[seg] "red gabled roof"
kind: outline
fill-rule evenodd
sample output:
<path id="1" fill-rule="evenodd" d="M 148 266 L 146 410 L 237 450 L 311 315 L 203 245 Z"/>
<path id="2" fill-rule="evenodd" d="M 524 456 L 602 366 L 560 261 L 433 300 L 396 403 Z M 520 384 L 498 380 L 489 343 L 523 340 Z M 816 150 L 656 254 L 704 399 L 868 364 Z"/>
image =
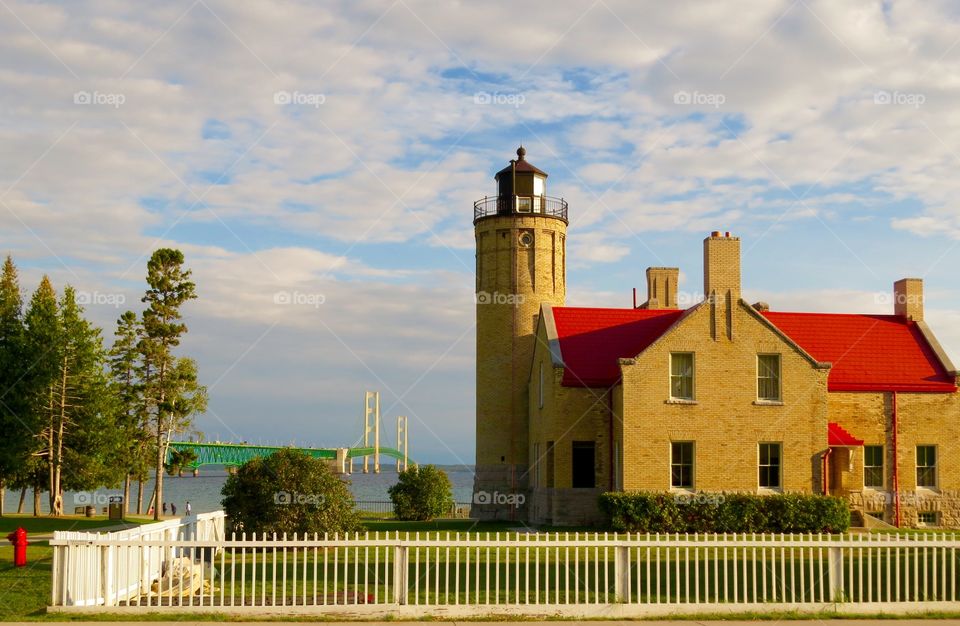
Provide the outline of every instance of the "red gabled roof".
<path id="1" fill-rule="evenodd" d="M 955 378 L 947 372 L 915 323 L 901 316 L 879 315 L 771 312 L 765 310 L 764 316 L 817 360 L 833 363 L 828 380 L 829 391 L 881 391 L 952 392 L 957 390 Z"/>
<path id="2" fill-rule="evenodd" d="M 828 446 L 862 446 L 864 441 L 853 436 L 840 425 L 834 422 L 828 422 Z"/>
<path id="3" fill-rule="evenodd" d="M 553 307 L 553 314 L 565 369 L 562 382 L 566 386 L 596 387 L 613 385 L 620 379 L 618 359 L 635 357 L 664 333 L 685 312 L 680 310 L 659 310 L 603 308 Z"/>

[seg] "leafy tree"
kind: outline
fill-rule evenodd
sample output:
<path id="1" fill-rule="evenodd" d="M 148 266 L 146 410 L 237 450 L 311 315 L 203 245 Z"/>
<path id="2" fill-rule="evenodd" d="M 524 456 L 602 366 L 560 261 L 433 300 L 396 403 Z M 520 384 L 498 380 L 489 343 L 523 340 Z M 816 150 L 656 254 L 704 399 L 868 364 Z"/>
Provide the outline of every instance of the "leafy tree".
<path id="1" fill-rule="evenodd" d="M 183 468 L 191 465 L 197 461 L 197 455 L 192 449 L 184 449 L 182 450 L 171 450 L 168 456 L 171 459 L 166 464 L 166 470 L 170 476 L 177 475 L 182 476 Z"/>
<path id="2" fill-rule="evenodd" d="M 239 467 L 236 473 L 228 477 L 222 489 L 222 504 L 234 531 L 252 533 L 344 533 L 357 531 L 361 526 L 359 515 L 354 508 L 353 498 L 346 482 L 331 471 L 326 462 L 294 449 L 286 449 L 264 458 L 256 458 Z"/>
<path id="3" fill-rule="evenodd" d="M 144 338 L 140 345 L 144 360 L 144 392 L 148 418 L 155 441 L 155 467 L 154 519 L 159 520 L 163 491 L 164 464 L 171 435 L 188 427 L 193 413 L 201 407 L 205 408 L 205 390 L 196 384 L 196 365 L 179 359 L 173 355 L 173 348 L 179 345 L 181 336 L 187 332 L 187 326 L 182 322 L 181 305 L 196 297 L 194 282 L 190 281 L 191 272 L 183 267 L 184 257 L 181 251 L 163 248 L 154 252 L 148 263 L 147 281 L 148 289 L 142 300 L 148 305 L 143 314 Z"/>
<path id="4" fill-rule="evenodd" d="M 0 276 L 0 432 L 5 433 L 0 439 L 0 515 L 3 515 L 5 488 L 14 478 L 25 457 L 32 451 L 28 444 L 32 438 L 23 421 L 23 385 L 24 367 L 22 358 L 24 333 L 22 313 L 23 306 L 17 270 L 11 257 L 7 255 Z"/>
<path id="5" fill-rule="evenodd" d="M 426 521 L 448 515 L 454 505 L 451 481 L 445 472 L 432 465 L 414 466 L 400 473 L 398 477 L 398 482 L 389 488 L 388 492 L 394 507 L 394 512 L 397 519 L 406 520 Z"/>

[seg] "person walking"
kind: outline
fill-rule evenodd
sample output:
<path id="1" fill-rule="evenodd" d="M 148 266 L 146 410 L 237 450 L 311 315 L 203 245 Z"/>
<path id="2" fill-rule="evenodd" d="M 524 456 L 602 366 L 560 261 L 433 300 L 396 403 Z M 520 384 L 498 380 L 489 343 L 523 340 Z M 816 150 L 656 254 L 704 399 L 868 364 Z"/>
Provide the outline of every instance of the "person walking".
<path id="1" fill-rule="evenodd" d="M 176 516 L 177 512 L 177 509 L 175 503 L 171 502 L 170 504 L 171 510 L 172 515 Z"/>
<path id="2" fill-rule="evenodd" d="M 162 513 L 165 517 L 167 515 L 168 509 L 168 504 L 165 502 L 163 502 L 162 507 Z"/>
<path id="3" fill-rule="evenodd" d="M 188 516 L 192 515 L 192 509 L 191 505 L 189 501 L 186 502 L 185 511 L 185 515 Z"/>

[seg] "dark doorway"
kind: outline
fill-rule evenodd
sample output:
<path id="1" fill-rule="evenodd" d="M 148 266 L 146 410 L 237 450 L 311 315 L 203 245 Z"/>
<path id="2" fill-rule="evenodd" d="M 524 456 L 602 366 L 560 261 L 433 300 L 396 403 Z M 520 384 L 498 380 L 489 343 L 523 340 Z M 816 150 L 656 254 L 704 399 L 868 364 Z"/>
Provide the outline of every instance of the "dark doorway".
<path id="1" fill-rule="evenodd" d="M 591 441 L 574 441 L 572 445 L 572 467 L 573 471 L 572 482 L 573 488 L 594 488 L 596 484 L 595 467 L 595 442 Z"/>

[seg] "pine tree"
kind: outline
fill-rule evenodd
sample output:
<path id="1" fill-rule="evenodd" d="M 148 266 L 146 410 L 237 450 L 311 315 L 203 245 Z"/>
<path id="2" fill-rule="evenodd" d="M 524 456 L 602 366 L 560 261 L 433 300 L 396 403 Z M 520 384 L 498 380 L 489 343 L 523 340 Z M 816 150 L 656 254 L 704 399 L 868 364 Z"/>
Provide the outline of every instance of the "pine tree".
<path id="1" fill-rule="evenodd" d="M 31 450 L 23 444 L 32 440 L 21 416 L 24 407 L 23 396 L 23 344 L 24 332 L 22 314 L 22 298 L 17 270 L 9 254 L 5 260 L 0 278 L 0 432 L 5 433 L 0 439 L 0 515 L 3 515 L 6 488 L 14 478 L 19 467 Z"/>
<path id="2" fill-rule="evenodd" d="M 54 391 L 60 364 L 60 342 L 61 336 L 57 297 L 49 278 L 44 275 L 40 284 L 32 296 L 24 317 L 23 362 L 26 366 L 23 389 L 24 409 L 22 415 L 23 423 L 32 443 L 29 456 L 25 458 L 15 481 L 22 487 L 31 486 L 34 494 L 34 515 L 39 515 L 40 499 L 45 476 L 49 473 L 52 433 L 49 427 L 53 422 L 54 400 Z"/>
<path id="3" fill-rule="evenodd" d="M 123 434 L 125 442 L 125 454 L 121 461 L 126 471 L 123 488 L 124 510 L 129 512 L 131 478 L 136 477 L 141 485 L 140 493 L 142 498 L 142 482 L 148 473 L 150 465 L 148 460 L 152 442 L 147 431 L 143 393 L 141 353 L 143 330 L 138 317 L 133 311 L 125 311 L 117 321 L 114 343 L 110 353 L 111 386 L 119 404 L 118 428 Z"/>
<path id="4" fill-rule="evenodd" d="M 183 268 L 184 256 L 179 250 L 157 249 L 149 259 L 147 277 L 148 289 L 143 299 L 147 306 L 143 314 L 144 340 L 141 344 L 144 358 L 144 394 L 155 441 L 155 467 L 154 519 L 159 519 L 163 493 L 164 464 L 171 435 L 187 428 L 195 411 L 205 408 L 205 389 L 196 385 L 196 367 L 191 360 L 188 364 L 176 358 L 172 352 L 188 329 L 183 322 L 180 307 L 189 300 L 196 298 L 195 284 L 190 281 L 191 272 Z"/>

